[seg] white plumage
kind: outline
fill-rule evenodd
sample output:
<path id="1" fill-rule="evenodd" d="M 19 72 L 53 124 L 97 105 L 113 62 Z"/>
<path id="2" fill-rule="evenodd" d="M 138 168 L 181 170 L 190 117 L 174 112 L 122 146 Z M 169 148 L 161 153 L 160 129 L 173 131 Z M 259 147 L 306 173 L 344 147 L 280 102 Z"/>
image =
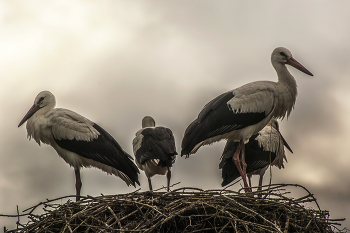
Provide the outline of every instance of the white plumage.
<path id="1" fill-rule="evenodd" d="M 139 172 L 130 155 L 126 153 L 109 133 L 95 123 L 80 115 L 70 110 L 59 108 L 54 108 L 56 104 L 54 95 L 48 91 L 42 91 L 37 96 L 32 107 L 20 122 L 18 128 L 27 121 L 26 127 L 29 139 L 33 138 L 39 145 L 43 142 L 52 146 L 56 151 L 70 166 L 74 167 L 76 176 L 76 190 L 77 200 L 79 200 L 81 187 L 80 170 L 81 167 L 95 167 L 101 169 L 109 174 L 113 174 L 119 177 L 129 185 L 135 186 L 135 183 L 139 184 L 138 177 Z"/>
<path id="2" fill-rule="evenodd" d="M 262 151 L 275 153 L 276 155 L 275 159 L 273 159 L 271 165 L 277 166 L 279 169 L 284 168 L 283 160 L 287 161 L 286 154 L 285 156 L 284 146 L 285 146 L 292 152 L 289 146 L 283 137 L 279 130 L 279 126 L 277 120 L 273 117 L 268 124 L 258 133 L 256 138 L 255 139 L 258 143 L 259 149 L 260 147 Z"/>
<path id="3" fill-rule="evenodd" d="M 291 113 L 295 103 L 297 94 L 297 88 L 295 79 L 289 72 L 286 66 L 288 64 L 305 73 L 312 76 L 310 72 L 292 57 L 291 52 L 285 48 L 279 47 L 272 52 L 271 59 L 272 64 L 276 71 L 278 78 L 278 82 L 264 81 L 258 81 L 247 84 L 228 92 L 222 94 L 206 104 L 195 120 L 186 129 L 182 143 L 182 147 L 181 156 L 186 155 L 194 154 L 201 146 L 210 144 L 219 141 L 223 139 L 232 140 L 240 142 L 233 159 L 242 177 L 246 191 L 250 191 L 246 179 L 244 155 L 244 143 L 248 142 L 250 137 L 263 129 L 272 117 L 279 118 L 283 118 Z"/>

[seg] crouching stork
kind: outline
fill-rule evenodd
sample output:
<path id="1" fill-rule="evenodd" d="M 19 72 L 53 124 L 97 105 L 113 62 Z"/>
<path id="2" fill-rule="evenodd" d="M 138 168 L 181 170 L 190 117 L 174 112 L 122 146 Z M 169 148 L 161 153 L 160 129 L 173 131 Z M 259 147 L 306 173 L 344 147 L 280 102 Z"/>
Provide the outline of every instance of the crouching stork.
<path id="1" fill-rule="evenodd" d="M 163 127 L 155 127 L 155 122 L 153 118 L 149 116 L 145 116 L 142 120 L 142 128 L 137 132 L 132 144 L 137 166 L 144 171 L 149 183 L 149 190 L 152 191 L 151 177 L 157 174 L 162 175 L 166 174 L 167 178 L 167 189 L 169 192 L 169 188 L 171 176 L 171 168 L 175 160 L 177 154 L 175 146 L 175 140 L 172 132 L 170 129 Z"/>
<path id="2" fill-rule="evenodd" d="M 260 175 L 258 189 L 260 192 L 265 172 L 270 164 L 279 168 L 279 169 L 284 168 L 284 159 L 287 163 L 284 147 L 285 147 L 293 154 L 292 150 L 280 132 L 278 123 L 276 119 L 272 118 L 268 124 L 260 131 L 257 134 L 253 135 L 245 145 L 245 161 L 247 165 L 246 170 L 250 188 L 251 186 L 251 175 Z M 222 186 L 225 186 L 241 176 L 237 168 L 233 162 L 232 158 L 239 144 L 239 143 L 229 139 L 224 149 L 219 166 L 222 171 Z"/>

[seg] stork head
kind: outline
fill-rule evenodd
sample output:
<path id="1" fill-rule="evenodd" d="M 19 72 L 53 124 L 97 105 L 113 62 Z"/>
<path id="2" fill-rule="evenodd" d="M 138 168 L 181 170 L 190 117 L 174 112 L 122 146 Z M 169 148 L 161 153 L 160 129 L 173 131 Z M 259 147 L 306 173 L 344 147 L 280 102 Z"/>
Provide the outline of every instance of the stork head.
<path id="1" fill-rule="evenodd" d="M 155 120 L 150 116 L 145 116 L 142 120 L 142 128 L 149 127 L 155 127 Z"/>
<path id="2" fill-rule="evenodd" d="M 314 75 L 309 71 L 302 65 L 296 60 L 293 57 L 290 51 L 287 49 L 283 47 L 277 47 L 279 48 L 275 48 L 271 56 L 271 61 L 274 67 L 278 64 L 286 64 L 290 65 L 304 73 L 309 75 L 312 76 Z"/>
<path id="3" fill-rule="evenodd" d="M 51 92 L 47 91 L 41 91 L 36 97 L 33 105 L 21 121 L 18 126 L 19 127 L 29 119 L 33 114 L 39 110 L 44 108 L 48 110 L 49 110 L 55 107 L 56 101 L 55 102 L 55 97 Z"/>

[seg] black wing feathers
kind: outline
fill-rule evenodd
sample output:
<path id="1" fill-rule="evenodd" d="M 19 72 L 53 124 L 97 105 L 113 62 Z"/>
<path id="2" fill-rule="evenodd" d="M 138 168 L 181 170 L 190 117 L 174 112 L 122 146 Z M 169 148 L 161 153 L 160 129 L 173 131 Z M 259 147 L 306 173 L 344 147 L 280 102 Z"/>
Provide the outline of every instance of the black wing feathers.
<path id="1" fill-rule="evenodd" d="M 187 128 L 182 142 L 182 150 L 181 155 L 188 155 L 193 149 L 197 144 L 207 139 L 230 132 L 234 130 L 238 130 L 250 125 L 256 124 L 265 118 L 266 116 L 264 112 L 260 113 L 241 113 L 233 112 L 227 103 L 230 99 L 234 98 L 234 94 L 230 91 L 222 94 L 214 99 L 204 106 L 202 110 L 199 114 L 197 119 L 192 122 Z"/>
<path id="2" fill-rule="evenodd" d="M 140 133 L 143 135 L 141 147 L 137 151 L 135 156 L 140 164 L 144 164 L 147 160 L 154 159 L 158 159 L 159 161 L 158 166 L 165 167 L 171 167 L 175 160 L 175 157 L 177 154 L 175 146 L 175 140 L 171 130 L 167 128 L 163 127 L 158 127 L 154 128 L 146 128 Z"/>
<path id="3" fill-rule="evenodd" d="M 234 97 L 233 93 L 231 92 L 227 92 L 218 96 L 205 105 L 201 111 L 198 116 L 198 121 L 200 122 L 212 111 L 216 109 L 223 103 L 227 103 L 230 99 Z"/>
<path id="4" fill-rule="evenodd" d="M 62 148 L 73 152 L 81 156 L 104 164 L 112 167 L 122 172 L 129 177 L 135 187 L 135 182 L 140 185 L 138 178 L 138 169 L 131 159 L 132 157 L 124 151 L 114 138 L 106 131 L 98 125 L 94 124 L 93 126 L 100 134 L 97 139 L 91 141 L 73 140 L 67 140 L 65 139 L 61 140 L 55 139 L 55 142 Z"/>

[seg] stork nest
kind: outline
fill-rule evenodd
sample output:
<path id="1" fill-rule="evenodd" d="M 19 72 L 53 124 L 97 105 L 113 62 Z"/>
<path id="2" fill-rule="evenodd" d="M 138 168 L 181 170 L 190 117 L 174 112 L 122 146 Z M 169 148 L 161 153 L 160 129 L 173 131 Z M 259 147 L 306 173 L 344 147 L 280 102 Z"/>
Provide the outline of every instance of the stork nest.
<path id="1" fill-rule="evenodd" d="M 264 188 L 260 193 L 256 192 L 249 194 L 227 190 L 203 190 L 195 188 L 179 188 L 169 192 L 136 192 L 125 194 L 93 197 L 89 196 L 83 197 L 77 203 L 69 200 L 64 204 L 54 204 L 55 201 L 74 196 L 63 197 L 43 202 L 24 211 L 24 214 L 2 216 L 13 217 L 28 216 L 30 221 L 24 225 L 17 222 L 17 229 L 4 232 L 221 232 L 328 232 L 346 232 L 346 228 L 341 230 L 336 227 L 341 225 L 337 222 L 345 219 L 329 219 L 329 211 L 321 211 L 315 198 L 307 189 L 299 185 L 276 184 Z M 305 189 L 308 194 L 297 199 L 285 197 L 290 193 L 287 189 L 292 186 Z M 40 215 L 33 214 L 34 210 L 43 206 L 44 213 Z M 304 205 L 307 203 L 315 205 L 319 208 L 313 209 Z M 257 197 L 258 193 L 262 197 Z"/>

